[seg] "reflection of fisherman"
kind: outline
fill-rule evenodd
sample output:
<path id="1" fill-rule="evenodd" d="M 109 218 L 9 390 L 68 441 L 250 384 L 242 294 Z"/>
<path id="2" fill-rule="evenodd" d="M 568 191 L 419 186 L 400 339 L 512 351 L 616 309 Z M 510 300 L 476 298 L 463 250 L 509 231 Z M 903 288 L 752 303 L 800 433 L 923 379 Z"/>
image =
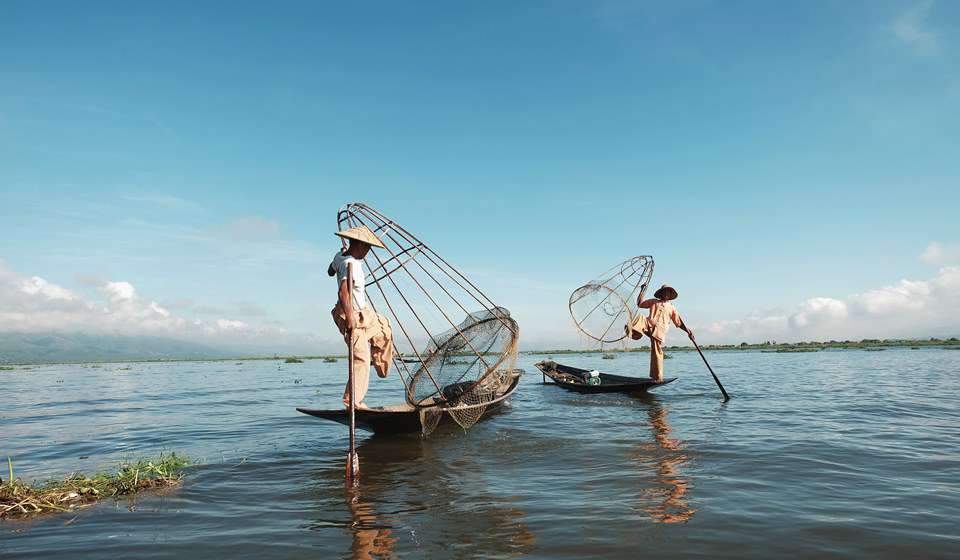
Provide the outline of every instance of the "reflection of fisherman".
<path id="1" fill-rule="evenodd" d="M 678 312 L 669 301 L 678 298 L 677 291 L 668 285 L 664 285 L 654 293 L 654 299 L 642 300 L 638 297 L 637 305 L 640 309 L 650 309 L 648 317 L 639 316 L 627 329 L 632 339 L 637 340 L 641 339 L 644 334 L 650 338 L 651 346 L 650 378 L 658 382 L 663 382 L 663 343 L 669 327 L 669 322 L 673 322 L 677 327 L 683 329 L 693 340 L 694 336 L 692 330 L 685 326 Z"/>
<path id="2" fill-rule="evenodd" d="M 686 498 L 689 481 L 678 472 L 679 468 L 688 462 L 688 457 L 683 452 L 683 445 L 681 441 L 670 438 L 671 430 L 664 407 L 656 405 L 648 409 L 655 439 L 665 454 L 657 461 L 657 481 L 665 486 L 656 492 L 663 499 L 645 508 L 654 522 L 663 523 L 687 522 L 698 510 L 691 508 Z"/>
<path id="3" fill-rule="evenodd" d="M 366 278 L 363 269 L 363 260 L 372 246 L 385 248 L 383 244 L 367 226 L 358 226 L 335 234 L 350 241 L 348 247 L 336 254 L 328 268 L 328 276 L 336 275 L 338 282 L 338 301 L 332 312 L 334 320 L 346 342 L 353 350 L 353 377 L 355 401 L 358 407 L 364 406 L 363 399 L 368 389 L 371 357 L 379 377 L 386 378 L 393 355 L 392 331 L 388 319 L 369 308 L 365 291 Z M 343 398 L 345 405 L 349 406 L 349 383 Z M 352 290 L 347 287 L 352 283 Z"/>

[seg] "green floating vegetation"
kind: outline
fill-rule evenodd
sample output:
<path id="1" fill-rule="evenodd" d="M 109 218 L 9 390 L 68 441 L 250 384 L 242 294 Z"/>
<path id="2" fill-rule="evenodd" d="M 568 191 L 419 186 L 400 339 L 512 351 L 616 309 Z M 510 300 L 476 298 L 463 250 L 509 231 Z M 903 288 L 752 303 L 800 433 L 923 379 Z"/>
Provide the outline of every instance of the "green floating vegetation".
<path id="1" fill-rule="evenodd" d="M 820 348 L 780 348 L 775 351 L 775 353 L 799 353 L 814 352 L 818 352 Z"/>
<path id="2" fill-rule="evenodd" d="M 0 483 L 0 519 L 58 512 L 67 512 L 92 505 L 102 499 L 136 494 L 145 490 L 176 486 L 182 479 L 182 469 L 190 463 L 184 456 L 172 453 L 160 455 L 158 459 L 121 463 L 115 473 L 98 473 L 91 477 L 81 474 L 72 474 L 64 479 L 35 484 L 29 484 L 14 476 L 14 462 L 8 457 L 8 478 Z"/>
<path id="3" fill-rule="evenodd" d="M 673 356 L 669 354 L 664 354 L 663 358 L 666 359 L 673 359 Z"/>
<path id="4" fill-rule="evenodd" d="M 285 363 L 303 363 L 303 360 L 300 359 L 295 357 L 290 357 L 285 359 Z"/>
<path id="5" fill-rule="evenodd" d="M 0 366 L 0 371 L 11 371 L 15 370 L 15 368 L 11 366 Z"/>
<path id="6" fill-rule="evenodd" d="M 335 357 L 333 357 L 328 356 L 323 358 L 323 362 L 326 363 L 337 363 L 338 359 Z"/>

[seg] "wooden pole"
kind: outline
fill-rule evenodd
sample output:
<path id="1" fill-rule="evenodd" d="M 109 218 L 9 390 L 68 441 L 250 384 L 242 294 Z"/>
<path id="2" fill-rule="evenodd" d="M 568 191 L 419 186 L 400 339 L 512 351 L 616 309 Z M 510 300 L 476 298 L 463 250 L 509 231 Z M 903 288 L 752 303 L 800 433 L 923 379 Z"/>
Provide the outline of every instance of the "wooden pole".
<path id="1" fill-rule="evenodd" d="M 348 386 L 349 408 L 349 449 L 346 470 L 346 480 L 353 481 L 359 474 L 359 461 L 356 452 L 355 400 L 354 381 L 354 354 L 355 332 L 354 328 L 348 326 L 348 336 L 349 340 L 348 351 Z M 348 263 L 347 277 L 348 287 L 348 292 L 350 295 L 349 309 L 344 311 L 353 315 L 353 280 L 351 267 Z"/>
<path id="2" fill-rule="evenodd" d="M 712 369 L 695 339 L 690 335 L 685 324 L 681 318 L 681 323 L 683 330 L 687 332 L 688 336 L 703 360 L 714 380 L 724 396 L 725 402 L 731 398 Z"/>
<path id="3" fill-rule="evenodd" d="M 697 342 L 691 336 L 690 340 L 694 343 L 695 347 L 700 355 L 711 374 L 714 380 L 724 396 L 724 400 L 726 401 L 730 399 L 729 395 L 726 391 L 718 378 L 707 361 L 704 355 Z"/>

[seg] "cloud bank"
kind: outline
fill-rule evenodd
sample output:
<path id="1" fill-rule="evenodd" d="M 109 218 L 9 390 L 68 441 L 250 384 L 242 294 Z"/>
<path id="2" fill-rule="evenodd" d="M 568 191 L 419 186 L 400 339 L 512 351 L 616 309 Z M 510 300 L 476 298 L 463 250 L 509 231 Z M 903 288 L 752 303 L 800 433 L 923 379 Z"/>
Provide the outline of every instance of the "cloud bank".
<path id="1" fill-rule="evenodd" d="M 270 320 L 268 311 L 250 302 L 225 307 L 198 305 L 189 300 L 164 304 L 139 293 L 128 281 L 87 278 L 83 294 L 37 276 L 27 276 L 11 269 L 0 259 L 0 332 L 73 332 L 161 336 L 206 344 L 247 354 L 281 352 L 305 354 L 343 351 L 342 343 L 332 330 L 323 336 L 290 332 Z M 723 343 L 781 341 L 943 336 L 960 336 L 960 244 L 930 243 L 919 258 L 939 268 L 932 277 L 922 280 L 907 279 L 843 297 L 820 295 L 808 298 L 788 310 L 757 311 L 743 317 L 694 326 L 700 341 Z M 525 337 L 539 348 L 556 346 L 568 327 L 565 323 L 554 328 L 543 326 Z M 684 343 L 683 333 L 672 332 L 669 343 Z"/>
<path id="2" fill-rule="evenodd" d="M 830 297 L 814 297 L 807 299 L 790 312 L 770 313 L 756 313 L 741 319 L 714 322 L 699 329 L 705 339 L 721 342 L 774 340 L 783 341 L 841 339 L 855 339 L 865 337 L 895 337 L 954 336 L 960 333 L 960 265 L 952 264 L 940 268 L 934 277 L 924 280 L 901 280 L 897 283 L 851 295 L 841 299 Z M 960 260 L 960 255 L 947 251 L 938 243 L 931 243 L 921 257 L 924 261 L 941 263 L 948 255 Z"/>
<path id="3" fill-rule="evenodd" d="M 130 282 L 122 281 L 103 281 L 97 286 L 95 296 L 85 296 L 37 276 L 28 277 L 9 268 L 4 262 L 0 260 L 0 331 L 13 332 L 77 332 L 122 335 L 139 335 L 162 336 L 193 341 L 221 347 L 246 348 L 250 351 L 283 351 L 294 349 L 306 353 L 332 347 L 335 341 L 327 341 L 308 335 L 290 333 L 280 326 L 252 323 L 232 317 L 220 317 L 201 319 L 179 316 L 152 299 L 141 296 Z"/>

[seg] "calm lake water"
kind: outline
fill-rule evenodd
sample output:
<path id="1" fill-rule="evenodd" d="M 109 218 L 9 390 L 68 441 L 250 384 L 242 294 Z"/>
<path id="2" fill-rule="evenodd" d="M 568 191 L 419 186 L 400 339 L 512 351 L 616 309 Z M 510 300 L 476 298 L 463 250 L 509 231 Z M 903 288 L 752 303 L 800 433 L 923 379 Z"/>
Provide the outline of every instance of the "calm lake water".
<path id="1" fill-rule="evenodd" d="M 533 363 L 547 356 L 521 356 L 525 379 L 507 410 L 465 431 L 457 427 L 437 430 L 429 439 L 360 437 L 361 483 L 355 490 L 344 487 L 347 428 L 297 413 L 295 406 L 336 407 L 345 377 L 346 362 L 283 364 L 273 361 L 39 366 L 0 373 L 0 458 L 10 454 L 21 477 L 39 479 L 114 467 L 118 461 L 174 450 L 194 458 L 181 487 L 162 494 L 102 503 L 83 512 L 0 524 L 0 558 L 368 558 L 506 558 L 523 556 L 547 558 L 730 557 L 956 558 L 960 549 L 960 350 L 892 349 L 880 352 L 842 351 L 796 354 L 714 352 L 707 355 L 733 399 L 725 404 L 696 353 L 675 353 L 666 368 L 681 379 L 646 398 L 617 395 L 578 395 L 544 384 Z M 646 357 L 635 353 L 603 361 L 599 355 L 556 356 L 563 363 L 629 375 L 645 371 Z M 372 381 L 370 405 L 399 401 L 397 378 Z"/>

